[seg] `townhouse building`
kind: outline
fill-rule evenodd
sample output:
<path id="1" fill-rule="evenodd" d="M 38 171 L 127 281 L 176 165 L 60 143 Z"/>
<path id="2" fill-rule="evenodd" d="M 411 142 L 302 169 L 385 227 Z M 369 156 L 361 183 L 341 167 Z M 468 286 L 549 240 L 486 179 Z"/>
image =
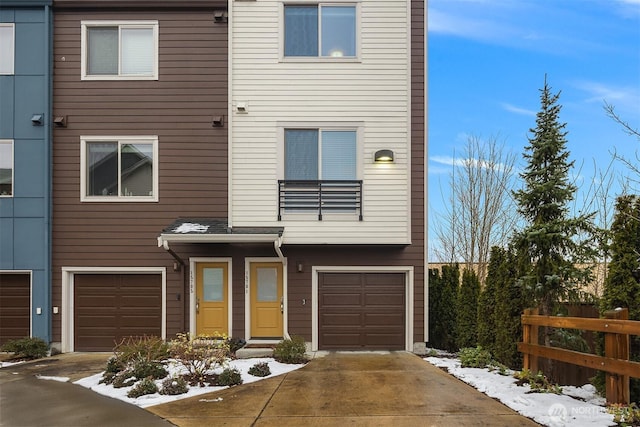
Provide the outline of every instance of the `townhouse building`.
<path id="1" fill-rule="evenodd" d="M 273 343 L 293 335 L 303 336 L 310 349 L 345 350 L 373 349 L 422 351 L 427 340 L 427 297 L 425 275 L 426 42 L 424 0 L 373 0 L 316 2 L 257 0 L 172 0 L 150 1 L 54 0 L 52 136 L 53 190 L 51 273 L 51 340 L 62 351 L 110 351 L 117 342 L 130 335 L 155 335 L 169 339 L 180 333 L 236 336 L 256 345 Z"/>
<path id="2" fill-rule="evenodd" d="M 51 36 L 52 24 L 51 1 L 36 0 L 22 1 L 1 0 L 0 5 L 0 344 L 12 339 L 34 336 L 49 342 L 52 321 L 50 252 L 51 246 L 51 123 Z"/>

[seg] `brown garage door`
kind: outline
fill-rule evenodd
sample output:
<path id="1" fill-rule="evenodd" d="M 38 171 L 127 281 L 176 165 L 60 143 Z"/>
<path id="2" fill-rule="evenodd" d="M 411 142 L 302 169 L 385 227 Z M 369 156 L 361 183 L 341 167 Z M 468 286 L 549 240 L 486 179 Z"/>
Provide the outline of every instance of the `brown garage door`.
<path id="1" fill-rule="evenodd" d="M 319 348 L 326 350 L 405 350 L 405 275 L 401 273 L 319 273 Z"/>
<path id="2" fill-rule="evenodd" d="M 30 274 L 0 273 L 0 345 L 10 340 L 25 337 L 30 335 Z"/>
<path id="3" fill-rule="evenodd" d="M 150 335 L 161 336 L 162 290 L 162 277 L 157 274 L 75 274 L 74 279 L 74 351 L 112 351 L 115 343 L 121 341 L 123 337 Z"/>

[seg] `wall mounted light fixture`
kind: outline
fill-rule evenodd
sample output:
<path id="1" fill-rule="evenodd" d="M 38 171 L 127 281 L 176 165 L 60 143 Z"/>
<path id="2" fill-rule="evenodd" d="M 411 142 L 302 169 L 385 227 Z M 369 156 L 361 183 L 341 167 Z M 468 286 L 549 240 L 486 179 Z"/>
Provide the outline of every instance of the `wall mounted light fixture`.
<path id="1" fill-rule="evenodd" d="M 32 115 L 31 120 L 33 126 L 42 126 L 44 121 L 44 114 L 40 113 L 37 113 Z"/>
<path id="2" fill-rule="evenodd" d="M 379 150 L 375 152 L 374 157 L 374 161 L 377 162 L 393 162 L 394 160 L 394 154 L 392 150 L 384 149 L 383 150 Z"/>

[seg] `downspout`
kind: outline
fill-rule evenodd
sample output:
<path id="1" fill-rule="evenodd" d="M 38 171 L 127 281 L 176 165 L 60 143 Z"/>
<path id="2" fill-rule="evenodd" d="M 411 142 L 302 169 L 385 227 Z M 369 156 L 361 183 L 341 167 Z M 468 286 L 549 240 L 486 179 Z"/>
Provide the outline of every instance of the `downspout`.
<path id="1" fill-rule="evenodd" d="M 169 242 L 163 239 L 161 238 L 163 237 L 158 237 L 158 247 L 162 247 L 180 264 L 183 268 L 186 267 L 186 263 L 169 247 Z"/>
<path id="2" fill-rule="evenodd" d="M 46 152 L 46 156 L 44 176 L 45 177 L 44 210 L 44 219 L 45 239 L 44 246 L 46 249 L 44 272 L 45 285 L 48 289 L 44 293 L 46 299 L 44 306 L 47 312 L 45 321 L 47 333 L 45 342 L 51 342 L 52 336 L 52 317 L 53 315 L 52 300 L 52 213 L 53 209 L 52 204 L 52 164 L 53 160 L 52 151 L 52 131 L 51 127 L 52 123 L 52 73 L 53 51 L 52 42 L 53 38 L 52 34 L 53 30 L 50 6 L 45 3 L 44 8 L 45 38 L 45 50 L 47 59 L 47 63 L 45 67 L 45 104 L 46 108 L 44 133 Z"/>
<path id="3" fill-rule="evenodd" d="M 176 261 L 181 267 L 177 268 L 174 262 L 174 271 L 181 271 L 182 275 L 183 289 L 182 293 L 183 309 L 183 314 L 181 317 L 181 332 L 187 332 L 186 326 L 186 322 L 187 322 L 185 318 L 188 312 L 188 308 L 187 306 L 188 302 L 189 288 L 188 289 L 189 283 L 187 274 L 188 272 L 185 261 L 169 247 L 169 242 L 165 240 L 160 236 L 157 239 L 158 243 L 158 247 L 163 247 Z M 177 294 L 177 299 L 180 300 L 180 294 Z"/>
<path id="4" fill-rule="evenodd" d="M 274 241 L 274 248 L 284 267 L 285 266 L 287 265 L 287 261 L 283 254 L 281 250 L 282 242 L 282 236 L 280 236 L 275 240 Z"/>

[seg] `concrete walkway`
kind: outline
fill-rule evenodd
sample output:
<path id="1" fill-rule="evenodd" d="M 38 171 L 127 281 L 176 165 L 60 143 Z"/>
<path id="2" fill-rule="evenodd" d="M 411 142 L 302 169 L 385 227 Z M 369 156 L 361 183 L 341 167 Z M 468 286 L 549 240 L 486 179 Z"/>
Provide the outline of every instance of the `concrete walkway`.
<path id="1" fill-rule="evenodd" d="M 152 407 L 146 409 L 179 426 L 219 425 L 224 426 L 395 426 L 537 426 L 537 424 L 412 354 L 401 352 L 386 354 L 358 353 L 334 353 L 313 360 L 305 367 L 281 376 L 212 393 Z"/>

